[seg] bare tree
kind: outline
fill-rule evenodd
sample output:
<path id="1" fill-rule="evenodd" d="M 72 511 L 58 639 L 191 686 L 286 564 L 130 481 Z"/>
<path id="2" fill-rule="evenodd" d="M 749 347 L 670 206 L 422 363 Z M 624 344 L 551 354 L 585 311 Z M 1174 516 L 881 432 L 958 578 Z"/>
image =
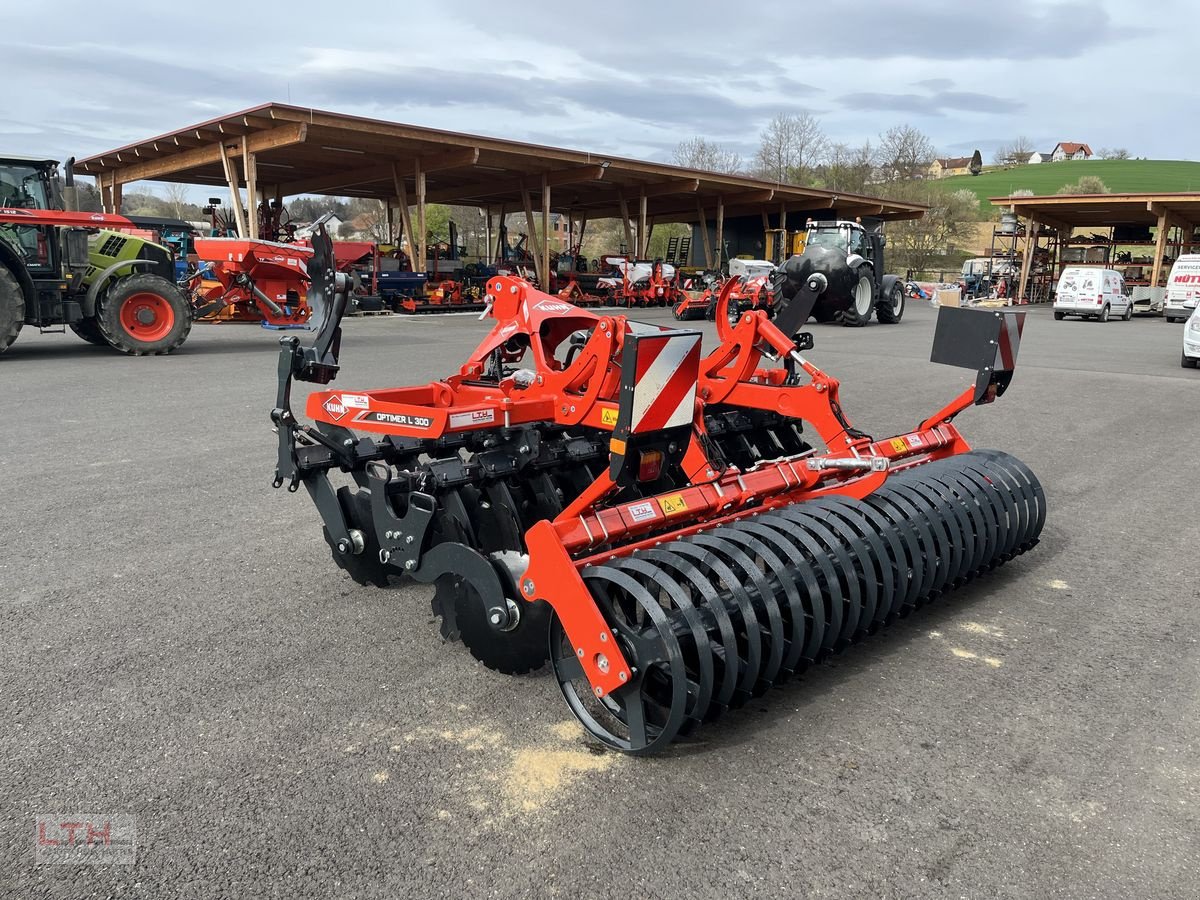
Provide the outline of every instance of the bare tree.
<path id="1" fill-rule="evenodd" d="M 908 125 L 900 125 L 891 128 L 880 136 L 880 142 L 877 152 L 877 158 L 879 173 L 884 181 L 907 181 L 923 176 L 928 170 L 936 155 L 935 149 L 929 138 L 919 130 Z"/>
<path id="2" fill-rule="evenodd" d="M 1126 148 L 1101 148 L 1097 154 L 1100 159 L 1113 160 L 1123 160 L 1131 158 L 1129 152 Z"/>
<path id="3" fill-rule="evenodd" d="M 673 154 L 673 162 L 680 166 L 708 171 L 733 174 L 741 171 L 741 155 L 701 136 L 697 136 L 689 140 L 681 141 L 676 147 Z"/>
<path id="4" fill-rule="evenodd" d="M 865 193 L 871 180 L 874 169 L 873 161 L 874 151 L 869 141 L 856 148 L 844 143 L 832 143 L 826 153 L 824 163 L 818 168 L 819 186 L 829 190 L 850 193 Z"/>
<path id="5" fill-rule="evenodd" d="M 175 183 L 167 183 L 164 192 L 164 199 L 173 216 L 178 219 L 183 219 L 185 214 L 185 207 L 189 205 L 187 185 Z"/>
<path id="6" fill-rule="evenodd" d="M 809 114 L 781 114 L 771 120 L 761 134 L 761 144 L 755 158 L 755 173 L 761 178 L 786 183 L 801 185 L 810 183 L 816 166 L 823 157 L 828 142 L 818 120 Z"/>
<path id="7" fill-rule="evenodd" d="M 914 182 L 908 186 L 911 199 L 927 204 L 929 209 L 920 219 L 894 222 L 888 226 L 889 247 L 895 255 L 895 266 L 920 271 L 930 271 L 949 254 L 959 251 L 972 234 L 974 223 L 978 221 L 980 202 L 975 193 L 969 190 L 947 191 L 930 182 Z"/>
<path id="8" fill-rule="evenodd" d="M 994 162 L 998 165 L 1022 165 L 1028 163 L 1030 156 L 1035 152 L 1032 141 L 1025 136 L 1021 135 L 997 149 L 994 156 Z"/>

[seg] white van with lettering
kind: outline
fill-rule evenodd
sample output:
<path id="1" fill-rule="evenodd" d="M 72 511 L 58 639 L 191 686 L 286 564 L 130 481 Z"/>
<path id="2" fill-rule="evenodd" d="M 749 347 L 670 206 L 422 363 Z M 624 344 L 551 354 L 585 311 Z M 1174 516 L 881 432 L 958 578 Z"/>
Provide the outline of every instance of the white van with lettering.
<path id="1" fill-rule="evenodd" d="M 1053 305 L 1054 319 L 1060 320 L 1069 315 L 1108 321 L 1111 316 L 1118 316 L 1125 321 L 1132 319 L 1133 301 L 1127 292 L 1123 275 L 1112 269 L 1079 266 L 1065 268 L 1060 276 Z"/>
<path id="2" fill-rule="evenodd" d="M 1189 318 L 1197 307 L 1197 301 L 1200 296 L 1200 254 L 1186 254 L 1178 257 L 1171 270 L 1166 289 L 1166 302 L 1164 308 L 1164 314 L 1168 322 L 1184 321 Z"/>

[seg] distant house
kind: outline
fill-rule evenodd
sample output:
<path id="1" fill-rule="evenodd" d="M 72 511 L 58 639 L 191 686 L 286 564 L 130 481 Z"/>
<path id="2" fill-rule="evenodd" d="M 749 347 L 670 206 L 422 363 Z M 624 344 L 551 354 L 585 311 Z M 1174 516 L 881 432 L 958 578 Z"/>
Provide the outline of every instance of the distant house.
<path id="1" fill-rule="evenodd" d="M 1029 157 L 1027 161 L 1028 164 L 1039 164 L 1045 162 L 1050 161 L 1053 152 L 1034 152 Z"/>
<path id="2" fill-rule="evenodd" d="M 1087 143 L 1059 142 L 1049 156 L 1052 161 L 1075 160 L 1084 160 L 1089 159 L 1094 155 Z"/>
<path id="3" fill-rule="evenodd" d="M 941 158 L 935 159 L 929 168 L 928 175 L 932 178 L 942 178 L 957 175 L 965 175 L 970 173 L 970 165 L 973 157 Z"/>
<path id="4" fill-rule="evenodd" d="M 332 215 L 325 223 L 327 232 L 332 236 L 338 236 L 341 228 L 344 223 L 342 219 L 336 215 Z M 312 238 L 314 222 L 298 226 L 294 235 L 300 239 Z"/>

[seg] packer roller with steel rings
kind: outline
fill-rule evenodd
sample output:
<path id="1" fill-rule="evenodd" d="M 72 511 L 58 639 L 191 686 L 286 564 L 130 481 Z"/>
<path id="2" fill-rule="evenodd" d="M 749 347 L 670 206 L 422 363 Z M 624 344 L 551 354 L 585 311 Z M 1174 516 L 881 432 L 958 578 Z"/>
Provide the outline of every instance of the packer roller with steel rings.
<path id="1" fill-rule="evenodd" d="M 357 582 L 382 588 L 402 578 L 433 585 L 432 607 L 446 640 L 459 640 L 488 668 L 512 675 L 550 667 L 574 716 L 599 742 L 631 754 L 650 754 L 1035 546 L 1047 516 L 1043 489 L 1030 467 L 1003 451 L 971 449 L 953 421 L 961 411 L 996 400 L 1012 379 L 1025 313 L 944 308 L 938 314 L 931 359 L 971 371 L 970 383 L 946 405 L 905 433 L 878 439 L 852 426 L 839 402 L 839 383 L 807 358 L 813 336 L 800 330 L 825 286 L 818 272 L 801 282 L 781 271 L 773 277 L 776 313 L 717 311 L 717 345 L 705 354 L 699 331 L 661 327 L 581 309 L 513 277 L 493 276 L 485 290 L 491 331 L 456 373 L 422 385 L 334 391 L 347 293 L 323 228 L 314 236 L 308 296 L 316 332 L 310 345 L 292 334 L 282 339 L 273 419 L 279 439 L 275 487 L 305 488 L 318 509 L 334 562 Z M 297 379 L 321 386 L 306 399 L 307 424 L 292 413 L 290 388 Z"/>

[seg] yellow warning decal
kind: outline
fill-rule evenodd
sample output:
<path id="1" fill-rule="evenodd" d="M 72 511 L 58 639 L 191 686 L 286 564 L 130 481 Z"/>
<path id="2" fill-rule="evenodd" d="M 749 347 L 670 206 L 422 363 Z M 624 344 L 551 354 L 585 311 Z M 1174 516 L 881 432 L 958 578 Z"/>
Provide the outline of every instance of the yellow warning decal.
<path id="1" fill-rule="evenodd" d="M 685 499 L 681 493 L 674 494 L 659 498 L 658 501 L 664 515 L 669 516 L 685 512 L 688 508 Z"/>
<path id="2" fill-rule="evenodd" d="M 612 439 L 610 442 L 610 453 L 617 455 L 624 455 L 626 451 L 626 442 L 616 439 Z"/>
<path id="3" fill-rule="evenodd" d="M 908 451 L 908 446 L 903 438 L 897 437 L 890 440 L 891 446 L 894 451 L 902 453 Z"/>
<path id="4" fill-rule="evenodd" d="M 602 425 L 611 427 L 615 426 L 618 418 L 618 410 L 609 408 L 602 409 L 601 417 Z"/>

